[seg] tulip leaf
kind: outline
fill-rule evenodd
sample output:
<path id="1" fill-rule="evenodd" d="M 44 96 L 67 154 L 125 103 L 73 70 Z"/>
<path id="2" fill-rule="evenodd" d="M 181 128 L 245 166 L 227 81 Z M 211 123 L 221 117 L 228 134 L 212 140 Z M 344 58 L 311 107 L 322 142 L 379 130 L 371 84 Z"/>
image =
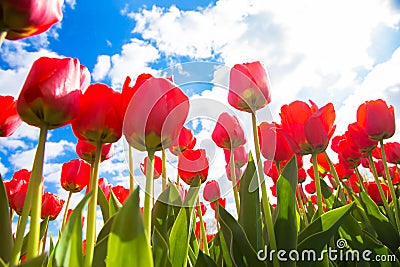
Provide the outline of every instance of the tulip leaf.
<path id="1" fill-rule="evenodd" d="M 154 230 L 152 238 L 153 256 L 154 264 L 155 267 L 172 267 L 172 265 L 169 259 L 169 249 L 168 245 L 166 241 L 162 235 L 158 230 L 157 228 L 154 228 Z"/>
<path id="2" fill-rule="evenodd" d="M 277 217 L 274 225 L 276 237 L 277 247 L 278 250 L 283 250 L 287 252 L 296 249 L 297 243 L 297 228 L 298 228 L 296 208 L 297 203 L 296 196 L 298 174 L 296 157 L 294 155 L 291 160 L 286 165 L 277 181 Z M 288 261 L 286 262 L 281 262 L 282 266 L 295 266 L 295 262 Z"/>
<path id="3" fill-rule="evenodd" d="M 170 239 L 169 237 L 170 256 L 171 262 L 173 266 L 186 266 L 188 257 L 189 244 L 190 222 L 187 221 L 189 209 L 188 208 L 182 207 L 180 210 L 176 220 L 171 230 Z"/>
<path id="4" fill-rule="evenodd" d="M 223 235 L 225 241 L 232 261 L 233 266 L 264 266 L 264 262 L 258 260 L 256 251 L 254 249 L 251 245 L 242 227 L 229 212 L 226 211 L 223 207 L 219 206 L 219 221 Z"/>
<path id="5" fill-rule="evenodd" d="M 200 190 L 201 181 L 199 176 L 195 177 L 197 178 L 194 178 L 186 196 L 183 206 L 186 207 L 193 209 L 197 200 L 198 196 L 199 188 Z"/>
<path id="6" fill-rule="evenodd" d="M 360 192 L 359 194 L 365 213 L 367 217 L 377 234 L 380 241 L 393 251 L 397 251 L 400 245 L 400 239 L 399 234 L 393 225 L 389 222 L 388 218 L 381 213 L 378 206 L 376 204 L 370 197 L 366 192 Z"/>
<path id="7" fill-rule="evenodd" d="M 46 230 L 48 226 L 49 221 L 49 217 L 46 217 L 40 224 L 40 232 L 39 237 L 41 240 L 44 236 L 46 232 Z M 21 250 L 21 255 L 25 255 L 27 251 L 28 241 L 29 235 L 29 231 L 24 237 L 23 244 Z"/>
<path id="8" fill-rule="evenodd" d="M 10 221 L 9 202 L 7 196 L 6 190 L 2 179 L 1 178 L 0 193 L 0 234 L 1 238 L 0 247 L 0 257 L 4 262 L 8 262 L 10 258 L 13 245 L 12 231 Z"/>
<path id="9" fill-rule="evenodd" d="M 114 214 L 104 225 L 98 234 L 96 244 L 94 250 L 93 262 L 93 266 L 98 267 L 102 266 L 106 266 L 105 264 L 105 260 L 107 253 L 107 249 L 109 233 L 111 232 L 112 225 L 114 221 L 116 214 Z"/>
<path id="10" fill-rule="evenodd" d="M 45 253 L 34 258 L 27 260 L 19 265 L 19 267 L 32 267 L 43 266 L 43 265 L 47 258 L 47 256 Z"/>
<path id="11" fill-rule="evenodd" d="M 198 255 L 197 260 L 195 267 L 201 267 L 205 266 L 210 267 L 217 267 L 217 265 L 210 257 L 205 254 L 200 250 Z"/>
<path id="12" fill-rule="evenodd" d="M 108 201 L 105 195 L 100 186 L 98 186 L 98 201 L 102 214 L 103 218 L 103 222 L 106 223 L 110 216 L 109 205 Z"/>
<path id="13" fill-rule="evenodd" d="M 251 192 L 250 187 L 251 179 L 257 179 L 257 174 L 254 161 L 251 152 L 250 152 L 247 166 L 240 180 L 240 188 L 239 192 L 240 196 L 240 209 L 238 221 L 243 228 L 252 246 L 257 250 L 262 248 L 262 220 L 260 208 L 260 202 L 259 189 Z"/>
<path id="14" fill-rule="evenodd" d="M 83 266 L 82 239 L 82 212 L 86 205 L 92 194 L 93 193 L 89 193 L 80 201 L 73 211 L 63 230 L 60 238 L 54 250 L 54 259 L 57 266 Z"/>
<path id="15" fill-rule="evenodd" d="M 147 240 L 144 229 L 144 225 L 139 205 L 139 189 L 136 189 L 129 197 L 116 215 L 108 239 L 108 243 L 106 263 L 107 266 L 153 266 L 153 260 L 150 245 Z"/>
<path id="16" fill-rule="evenodd" d="M 110 217 L 114 215 L 115 213 L 119 211 L 119 210 L 122 206 L 118 199 L 117 198 L 112 190 L 110 190 L 109 210 L 109 215 Z"/>
<path id="17" fill-rule="evenodd" d="M 306 227 L 303 231 L 299 233 L 298 238 L 298 244 L 297 249 L 300 254 L 306 250 L 311 250 L 319 256 L 322 250 L 336 233 L 337 233 L 338 229 L 344 220 L 350 213 L 354 207 L 354 203 L 351 203 L 336 209 L 327 212 L 322 215 L 316 219 Z"/>

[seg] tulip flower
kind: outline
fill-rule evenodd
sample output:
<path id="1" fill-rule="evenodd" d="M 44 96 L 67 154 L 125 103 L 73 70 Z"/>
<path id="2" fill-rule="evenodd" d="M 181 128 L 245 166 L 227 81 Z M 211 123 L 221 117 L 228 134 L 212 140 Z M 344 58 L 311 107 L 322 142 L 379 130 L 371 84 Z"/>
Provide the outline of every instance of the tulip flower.
<path id="1" fill-rule="evenodd" d="M 31 172 L 25 169 L 22 169 L 14 173 L 13 177 L 9 181 L 5 181 L 4 183 L 7 194 L 7 196 L 9 200 L 10 201 L 13 195 L 18 192 L 21 191 L 21 187 L 28 184 L 30 178 Z"/>
<path id="2" fill-rule="evenodd" d="M 378 190 L 378 187 L 376 183 L 374 182 L 370 182 L 364 184 L 366 188 L 367 192 L 373 201 L 378 205 L 383 205 L 384 203 Z M 388 185 L 382 184 L 381 185 L 381 186 L 385 196 L 388 198 L 388 202 L 392 201 L 391 200 L 391 196 Z"/>
<path id="3" fill-rule="evenodd" d="M 331 102 L 319 109 L 316 104 L 311 101 L 311 106 L 304 102 L 300 101 L 295 101 L 288 105 L 285 105 L 281 108 L 282 132 L 286 138 L 289 145 L 296 154 L 304 155 L 307 154 L 318 154 L 324 152 L 335 129 L 334 123 L 335 117 L 335 111 Z"/>
<path id="4" fill-rule="evenodd" d="M 240 168 L 247 164 L 248 160 L 248 154 L 244 146 L 239 146 L 233 150 L 234 156 L 235 168 Z M 224 149 L 225 160 L 228 165 L 230 162 L 230 150 L 226 149 Z"/>
<path id="5" fill-rule="evenodd" d="M 316 192 L 316 187 L 315 182 L 316 181 L 312 180 L 307 184 L 305 186 L 305 190 L 308 192 L 306 193 L 313 194 Z"/>
<path id="6" fill-rule="evenodd" d="M 389 142 L 385 144 L 384 143 L 384 147 L 387 159 L 387 162 L 394 164 L 400 164 L 400 143 L 396 142 Z"/>
<path id="7" fill-rule="evenodd" d="M 160 177 L 162 172 L 162 160 L 160 157 L 156 156 L 154 156 L 154 170 L 153 179 L 156 179 Z M 140 163 L 140 168 L 144 175 L 146 175 L 148 162 L 148 157 L 145 157 L 143 163 Z"/>
<path id="8" fill-rule="evenodd" d="M 89 164 L 82 160 L 78 159 L 74 159 L 62 165 L 61 176 L 61 185 L 65 190 L 73 193 L 80 192 L 83 188 L 89 184 L 90 178 L 91 168 Z"/>
<path id="9" fill-rule="evenodd" d="M 232 150 L 233 149 L 243 145 L 246 143 L 246 138 L 245 140 L 244 132 L 236 116 L 232 115 L 232 116 L 225 112 L 223 112 L 219 117 L 217 121 L 216 125 L 212 133 L 212 138 L 216 145 L 224 149 Z"/>
<path id="10" fill-rule="evenodd" d="M 87 82 L 81 83 L 82 80 L 89 81 L 81 76 L 88 75 L 87 69 L 81 67 L 78 59 L 66 58 L 52 58 L 42 57 L 34 62 L 22 88 L 17 101 L 17 110 L 22 120 L 31 125 L 39 127 L 46 125 L 47 129 L 51 129 L 59 127 L 69 123 L 77 116 L 80 108 L 80 99 L 83 91 L 88 86 Z"/>
<path id="11" fill-rule="evenodd" d="M 28 188 L 28 184 L 24 184 L 20 187 L 19 191 L 16 192 L 12 195 L 11 196 L 9 200 L 10 207 L 19 215 L 21 216 L 22 214 L 23 209 L 25 201 Z"/>
<path id="12" fill-rule="evenodd" d="M 158 151 L 168 147 L 177 139 L 189 112 L 189 99 L 179 88 L 167 79 L 150 77 L 139 87 L 133 95 L 126 111 L 123 127 L 123 132 L 129 144 L 133 147 L 141 151 Z"/>
<path id="13" fill-rule="evenodd" d="M 274 160 L 278 162 L 290 160 L 294 154 L 282 132 L 275 130 L 281 126 L 276 123 L 272 123 L 262 122 L 258 127 L 258 133 L 261 151 L 261 152 L 265 159 Z"/>
<path id="14" fill-rule="evenodd" d="M 49 220 L 55 220 L 61 211 L 64 203 L 66 202 L 58 197 L 60 196 L 47 192 L 45 192 L 42 197 L 42 201 L 41 218 L 44 219 L 49 216 Z"/>
<path id="15" fill-rule="evenodd" d="M 307 176 L 307 174 L 304 168 L 299 168 L 298 171 L 298 182 L 299 184 L 302 183 L 306 180 Z"/>
<path id="16" fill-rule="evenodd" d="M 207 181 L 207 183 L 205 185 L 203 192 L 203 196 L 206 201 L 213 202 L 217 200 L 221 197 L 221 194 L 219 184 L 216 180 L 210 180 L 212 181 Z"/>
<path id="17" fill-rule="evenodd" d="M 122 101 L 123 113 L 125 114 L 127 109 L 134 94 L 148 79 L 154 77 L 150 74 L 140 74 L 137 78 L 135 84 L 131 87 L 129 86 L 132 80 L 129 76 L 127 76 L 124 83 L 122 87 Z"/>
<path id="18" fill-rule="evenodd" d="M 271 97 L 269 79 L 267 74 L 260 62 L 256 61 L 251 63 L 237 64 L 230 70 L 230 77 L 228 97 L 228 101 L 231 106 L 239 110 L 254 113 L 255 111 L 264 107 L 271 102 Z"/>
<path id="19" fill-rule="evenodd" d="M 239 185 L 241 176 L 242 176 L 242 170 L 239 168 L 235 166 L 235 177 L 237 185 Z M 227 163 L 225 167 L 226 175 L 229 181 L 232 181 L 232 179 L 230 163 Z"/>
<path id="20" fill-rule="evenodd" d="M 206 151 L 203 149 L 196 150 L 187 150 L 181 153 L 178 158 L 178 172 L 180 177 L 184 181 L 190 186 L 192 182 L 197 176 L 200 177 L 202 183 L 206 181 L 208 174 L 209 166 L 208 159 L 206 156 Z"/>
<path id="21" fill-rule="evenodd" d="M 202 202 L 200 202 L 200 208 L 202 215 L 203 216 L 204 216 L 207 210 L 207 209 L 206 205 Z M 198 211 L 198 207 L 197 209 L 196 207 L 195 212 L 196 217 L 199 217 Z"/>
<path id="22" fill-rule="evenodd" d="M 174 142 L 169 148 L 170 152 L 176 156 L 180 155 L 179 154 L 187 149 L 193 149 L 196 143 L 196 139 L 194 136 L 193 132 L 189 129 L 185 127 L 182 127 L 178 137 Z"/>
<path id="23" fill-rule="evenodd" d="M 91 143 L 84 140 L 82 140 L 78 139 L 78 141 L 76 145 L 76 152 L 79 157 L 89 163 L 92 164 L 94 163 L 95 157 L 96 146 Z M 112 143 L 107 143 L 109 144 L 103 144 L 101 152 L 101 156 L 100 160 L 101 162 L 108 159 L 112 157 L 114 152 Z"/>
<path id="24" fill-rule="evenodd" d="M 388 107 L 386 102 L 381 99 L 377 99 L 379 100 L 367 101 L 360 105 L 357 111 L 357 122 L 360 127 L 364 129 L 367 135 L 373 140 L 380 140 L 389 138 L 393 136 L 395 132 L 395 121 L 394 110 L 393 106 Z"/>
<path id="25" fill-rule="evenodd" d="M 123 205 L 129 196 L 130 192 L 130 190 L 120 185 L 115 186 L 111 187 L 111 189 L 114 194 L 118 200 Z"/>
<path id="26" fill-rule="evenodd" d="M 363 128 L 356 122 L 348 125 L 348 129 L 345 133 L 346 138 L 351 141 L 353 145 L 355 150 L 357 150 L 362 154 L 371 152 L 372 151 L 377 147 L 378 143 L 378 141 L 370 139 L 369 137 Z"/>
<path id="27" fill-rule="evenodd" d="M 4 33 L 6 39 L 11 40 L 17 40 L 39 34 L 46 31 L 54 24 L 60 21 L 63 17 L 62 10 L 63 0 L 26 0 L 22 1 L 2 0 L 0 4 L 1 15 L 0 20 L 0 28 Z"/>
<path id="28" fill-rule="evenodd" d="M 109 184 L 106 178 L 99 178 L 98 180 L 98 184 L 100 188 L 105 196 L 108 201 L 110 197 L 110 192 L 112 187 L 111 184 Z"/>
<path id="29" fill-rule="evenodd" d="M 210 203 L 211 208 L 215 211 L 216 209 L 216 205 L 218 204 L 222 206 L 224 209 L 226 205 L 226 198 L 219 198 L 217 201 L 213 202 Z"/>
<path id="30" fill-rule="evenodd" d="M 81 99 L 81 105 L 79 114 L 72 124 L 72 128 L 75 135 L 80 139 L 95 143 L 99 143 L 103 144 L 108 143 L 113 143 L 119 140 L 122 135 L 122 123 L 123 117 L 121 93 L 114 90 L 106 85 L 97 83 L 98 84 L 91 84 L 84 93 Z"/>
<path id="31" fill-rule="evenodd" d="M 0 137 L 6 137 L 11 136 L 20 125 L 22 121 L 17 112 L 16 106 L 16 102 L 12 96 L 0 96 L 0 106 L 2 107 L 2 111 L 0 114 Z"/>
<path id="32" fill-rule="evenodd" d="M 275 184 L 276 184 L 279 177 L 279 175 L 277 167 L 275 162 L 271 160 L 266 160 L 265 162 L 264 160 L 263 170 L 264 174 L 265 174 L 271 178 L 274 183 Z"/>
<path id="33" fill-rule="evenodd" d="M 345 164 L 341 164 L 340 162 L 336 164 L 334 164 L 335 168 L 335 169 L 340 180 L 344 180 L 348 179 L 354 175 L 355 175 L 355 173 L 353 169 L 349 169 Z"/>

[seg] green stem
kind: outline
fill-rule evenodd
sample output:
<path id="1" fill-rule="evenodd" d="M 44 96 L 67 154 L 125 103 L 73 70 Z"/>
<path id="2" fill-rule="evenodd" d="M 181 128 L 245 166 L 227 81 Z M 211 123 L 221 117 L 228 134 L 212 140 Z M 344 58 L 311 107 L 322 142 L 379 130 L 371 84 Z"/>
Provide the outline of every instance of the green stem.
<path id="1" fill-rule="evenodd" d="M 256 171 L 258 176 L 261 189 L 261 193 L 262 197 L 261 196 L 264 218 L 265 216 L 265 221 L 264 225 L 267 227 L 267 231 L 269 239 L 269 243 L 271 250 L 277 251 L 277 248 L 275 236 L 274 225 L 272 217 L 270 204 L 263 175 L 262 174 L 262 167 L 260 151 L 260 147 L 258 138 L 257 123 L 256 116 L 255 112 L 252 112 L 252 122 L 253 134 L 255 150 L 257 165 Z M 275 253 L 273 256 L 273 263 L 274 267 L 279 266 L 279 262 Z"/>
<path id="2" fill-rule="evenodd" d="M 323 213 L 322 192 L 321 189 L 320 179 L 318 171 L 317 154 L 313 153 L 312 156 L 313 165 L 314 173 L 314 179 L 316 187 L 317 198 L 318 214 L 320 217 Z"/>
<path id="3" fill-rule="evenodd" d="M 47 217 L 46 221 L 47 220 L 47 223 L 45 233 L 43 237 L 42 246 L 42 254 L 46 253 L 45 252 L 47 239 L 48 231 L 48 225 L 49 221 L 48 220 L 49 220 Z"/>
<path id="4" fill-rule="evenodd" d="M 201 209 L 200 198 L 197 198 L 197 202 L 198 216 L 200 221 L 200 225 L 201 239 L 203 242 L 204 253 L 209 256 L 209 250 L 208 246 L 207 237 L 204 225 L 204 222 Z"/>
<path id="5" fill-rule="evenodd" d="M 30 232 L 28 240 L 27 259 L 33 258 L 37 256 L 39 252 L 40 236 L 40 230 L 41 212 L 42 204 L 43 184 L 42 180 L 44 159 L 46 136 L 47 138 L 47 126 L 41 126 L 40 129 L 39 139 L 31 175 L 29 183 L 32 183 L 33 187 L 32 200 L 31 205 L 32 205 L 30 225 Z"/>
<path id="6" fill-rule="evenodd" d="M 360 172 L 359 171 L 358 167 L 354 168 L 356 175 L 360 184 L 360 186 L 361 190 L 362 190 L 367 193 L 367 191 L 365 187 L 363 178 Z M 367 183 L 369 182 L 367 181 L 366 181 Z"/>
<path id="7" fill-rule="evenodd" d="M 239 216 L 240 208 L 240 203 L 238 191 L 237 184 L 235 168 L 234 155 L 234 151 L 232 148 L 230 151 L 230 164 L 231 180 L 234 194 L 234 198 L 236 206 L 237 215 Z"/>
<path id="8" fill-rule="evenodd" d="M 166 188 L 166 176 L 167 178 L 166 173 L 166 154 L 164 149 L 162 149 L 162 190 L 163 192 Z"/>
<path id="9" fill-rule="evenodd" d="M 307 214 L 304 207 L 304 203 L 302 197 L 303 192 L 300 192 L 300 190 L 296 190 L 296 199 L 297 197 L 298 206 L 300 206 L 300 208 L 299 208 L 301 212 L 301 214 L 299 211 L 299 215 L 300 213 L 304 219 L 304 223 L 305 222 L 307 226 L 309 222 L 308 221 Z"/>
<path id="10" fill-rule="evenodd" d="M 369 162 L 369 164 L 371 168 L 375 182 L 376 182 L 377 186 L 379 192 L 384 205 L 387 215 L 392 223 L 395 223 L 395 220 L 394 220 L 392 211 L 389 207 L 387 199 L 385 194 L 382 188 L 381 183 L 379 180 L 377 172 L 372 156 L 372 152 L 369 152 L 368 158 Z"/>
<path id="11" fill-rule="evenodd" d="M 380 145 L 382 154 L 382 158 L 384 166 L 385 173 L 388 183 L 390 191 L 392 198 L 393 203 L 394 201 L 395 219 L 398 231 L 400 234 L 400 221 L 399 214 L 400 210 L 399 209 L 399 205 L 398 200 L 396 196 L 395 191 L 391 177 L 388 167 L 387 163 L 386 154 L 384 148 L 384 146 L 383 139 L 380 140 Z"/>
<path id="12" fill-rule="evenodd" d="M 92 175 L 90 181 L 89 189 L 92 194 L 88 204 L 87 217 L 86 243 L 86 254 L 84 264 L 85 267 L 91 267 L 92 265 L 94 252 L 94 248 L 96 240 L 96 213 L 98 194 L 99 165 L 100 165 L 102 147 L 102 143 L 98 142 L 96 145 L 95 160 L 93 166 Z"/>
<path id="13" fill-rule="evenodd" d="M 152 203 L 151 199 L 152 199 L 153 186 L 154 164 L 154 151 L 148 151 L 148 159 L 146 169 L 146 184 L 145 189 L 144 210 L 144 224 L 146 237 L 149 244 L 151 244 L 151 217 Z"/>
<path id="14" fill-rule="evenodd" d="M 346 204 L 346 198 L 342 189 L 343 187 L 341 182 L 339 178 L 336 170 L 326 151 L 324 153 L 326 158 L 327 158 L 329 166 L 330 166 L 330 172 L 333 176 L 337 185 L 338 187 L 339 185 L 340 193 L 339 191 L 340 197 L 342 199 L 342 203 Z"/>
<path id="15" fill-rule="evenodd" d="M 132 148 L 129 144 L 128 146 L 128 150 L 129 164 L 129 173 L 130 189 L 131 194 L 134 190 L 134 174 L 133 157 L 133 153 Z"/>
<path id="16" fill-rule="evenodd" d="M 61 229 L 63 229 L 65 225 L 68 212 L 68 210 L 70 202 L 72 195 L 72 191 L 69 191 L 69 193 L 66 204 L 65 209 L 65 210 L 62 223 Z"/>
<path id="17" fill-rule="evenodd" d="M 179 172 L 177 172 L 176 183 L 179 188 L 180 183 L 180 179 Z"/>

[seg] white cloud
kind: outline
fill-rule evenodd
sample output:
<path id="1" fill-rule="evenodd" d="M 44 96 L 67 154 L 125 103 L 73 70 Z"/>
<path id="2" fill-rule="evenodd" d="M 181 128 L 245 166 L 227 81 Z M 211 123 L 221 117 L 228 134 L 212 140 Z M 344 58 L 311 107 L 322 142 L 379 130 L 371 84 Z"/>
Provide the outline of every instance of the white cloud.
<path id="1" fill-rule="evenodd" d="M 66 4 L 68 4 L 69 5 L 71 9 L 75 9 L 76 1 L 77 0 L 65 0 Z"/>
<path id="2" fill-rule="evenodd" d="M 97 62 L 93 69 L 92 76 L 94 81 L 98 81 L 104 79 L 109 71 L 111 67 L 111 57 L 107 55 L 101 55 L 97 57 Z"/>

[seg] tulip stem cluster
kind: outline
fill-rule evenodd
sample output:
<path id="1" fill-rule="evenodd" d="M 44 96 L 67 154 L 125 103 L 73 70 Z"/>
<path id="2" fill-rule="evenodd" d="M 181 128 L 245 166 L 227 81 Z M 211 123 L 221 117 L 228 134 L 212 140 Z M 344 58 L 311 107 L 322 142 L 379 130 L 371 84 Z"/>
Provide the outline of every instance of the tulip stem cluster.
<path id="1" fill-rule="evenodd" d="M 87 217 L 86 243 L 86 253 L 84 265 L 86 267 L 92 266 L 96 236 L 96 213 L 98 193 L 99 166 L 101 158 L 102 144 L 101 142 L 97 142 L 96 145 L 95 159 L 93 165 L 89 187 L 89 189 L 92 194 L 88 204 Z"/>

